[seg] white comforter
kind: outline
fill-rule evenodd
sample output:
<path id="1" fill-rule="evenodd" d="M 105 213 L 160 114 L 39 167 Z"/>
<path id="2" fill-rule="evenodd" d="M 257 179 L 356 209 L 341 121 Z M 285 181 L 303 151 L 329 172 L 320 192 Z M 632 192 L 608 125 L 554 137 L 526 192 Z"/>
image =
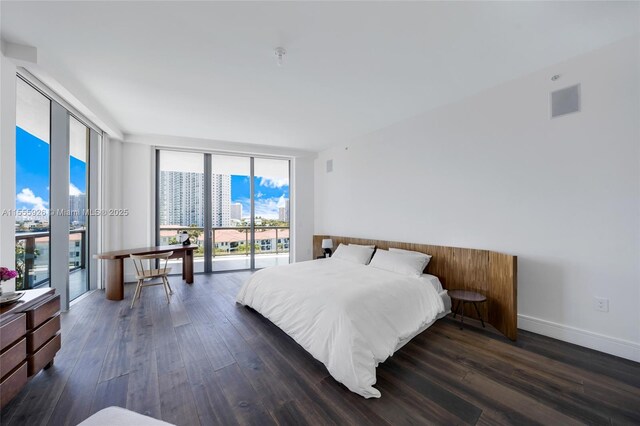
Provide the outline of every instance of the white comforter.
<path id="1" fill-rule="evenodd" d="M 237 302 L 251 307 L 270 320 L 288 334 L 317 359 L 324 363 L 331 375 L 354 392 L 366 398 L 380 397 L 380 392 L 373 387 L 376 381 L 375 367 L 392 355 L 399 341 L 412 335 L 435 319 L 438 314 L 444 311 L 443 301 L 433 286 L 424 278 L 406 276 L 338 259 L 322 259 L 260 270 L 250 277 L 241 289 L 237 297 Z"/>

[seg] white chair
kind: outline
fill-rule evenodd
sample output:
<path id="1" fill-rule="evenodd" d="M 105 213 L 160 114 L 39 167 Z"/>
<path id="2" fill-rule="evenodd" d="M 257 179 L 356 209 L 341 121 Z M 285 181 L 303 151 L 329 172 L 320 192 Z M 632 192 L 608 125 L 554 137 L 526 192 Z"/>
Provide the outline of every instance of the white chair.
<path id="1" fill-rule="evenodd" d="M 167 277 L 172 268 L 167 268 L 168 259 L 174 252 L 163 253 L 144 255 L 130 255 L 136 270 L 136 274 L 137 284 L 131 305 L 132 309 L 136 300 L 140 298 L 142 287 L 158 285 L 163 285 L 168 303 L 170 303 L 169 294 L 173 294 Z M 160 268 L 158 269 L 154 268 L 156 260 L 159 260 Z M 160 282 L 153 282 L 153 280 L 160 278 Z M 147 280 L 152 280 L 152 282 L 145 282 Z"/>

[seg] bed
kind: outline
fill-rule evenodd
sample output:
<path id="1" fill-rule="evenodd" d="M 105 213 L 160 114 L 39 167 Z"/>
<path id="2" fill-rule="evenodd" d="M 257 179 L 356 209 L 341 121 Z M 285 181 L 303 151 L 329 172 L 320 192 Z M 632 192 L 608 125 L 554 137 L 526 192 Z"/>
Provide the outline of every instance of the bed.
<path id="1" fill-rule="evenodd" d="M 254 309 L 283 330 L 313 356 L 324 364 L 332 376 L 352 391 L 366 398 L 377 398 L 382 394 L 372 386 L 376 383 L 376 367 L 414 337 L 450 311 L 451 301 L 438 278 L 433 275 L 408 276 L 336 258 L 328 258 L 274 267 L 258 271 L 242 286 L 236 302 Z"/>
<path id="2" fill-rule="evenodd" d="M 476 249 L 362 238 L 332 235 L 313 235 L 313 257 L 323 255 L 322 243 L 323 239 L 332 239 L 335 248 L 341 244 L 374 246 L 378 249 L 400 249 L 429 254 L 432 258 L 424 272 L 438 277 L 443 287 L 449 290 L 458 289 L 482 293 L 487 298 L 487 302 L 478 307 L 484 320 L 509 339 L 515 341 L 517 337 L 517 256 L 483 249 Z M 464 317 L 478 318 L 473 306 L 469 305 L 464 308 Z"/>

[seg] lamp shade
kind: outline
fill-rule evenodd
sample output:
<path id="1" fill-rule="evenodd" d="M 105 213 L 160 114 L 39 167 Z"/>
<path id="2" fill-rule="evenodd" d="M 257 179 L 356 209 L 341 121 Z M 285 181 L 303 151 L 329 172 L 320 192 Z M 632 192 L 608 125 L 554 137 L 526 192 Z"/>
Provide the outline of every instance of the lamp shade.
<path id="1" fill-rule="evenodd" d="M 322 248 L 325 249 L 329 249 L 333 248 L 333 243 L 332 239 L 323 239 L 322 242 Z"/>

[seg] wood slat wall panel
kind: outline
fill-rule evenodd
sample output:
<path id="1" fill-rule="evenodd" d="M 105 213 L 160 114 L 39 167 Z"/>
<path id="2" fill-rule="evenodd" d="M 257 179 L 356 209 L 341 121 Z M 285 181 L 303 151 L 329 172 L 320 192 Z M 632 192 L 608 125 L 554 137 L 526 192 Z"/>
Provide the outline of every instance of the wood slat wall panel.
<path id="1" fill-rule="evenodd" d="M 433 256 L 425 272 L 438 276 L 444 287 L 449 290 L 456 289 L 468 290 L 480 292 L 487 297 L 487 303 L 478 304 L 483 318 L 510 339 L 516 340 L 517 334 L 517 256 L 483 250 L 432 245 L 357 238 L 322 235 L 314 235 L 313 242 L 314 258 L 323 255 L 323 250 L 320 246 L 323 238 L 332 238 L 335 249 L 340 244 L 350 244 L 373 245 L 380 249 L 397 248 L 425 253 Z M 473 306 L 467 304 L 464 315 L 477 319 L 477 315 Z"/>
<path id="2" fill-rule="evenodd" d="M 517 333 L 517 257 L 495 252 L 489 252 L 489 279 L 492 285 L 492 298 L 488 299 L 489 318 L 489 322 L 511 339 L 515 341 Z"/>

